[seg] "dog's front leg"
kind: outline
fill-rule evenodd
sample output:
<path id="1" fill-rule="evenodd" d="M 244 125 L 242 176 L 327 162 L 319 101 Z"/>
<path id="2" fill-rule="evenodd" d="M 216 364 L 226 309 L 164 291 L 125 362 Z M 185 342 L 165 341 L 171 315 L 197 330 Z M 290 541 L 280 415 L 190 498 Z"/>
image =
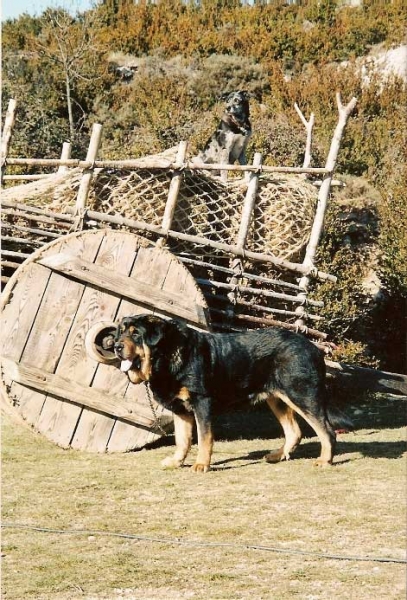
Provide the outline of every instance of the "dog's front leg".
<path id="1" fill-rule="evenodd" d="M 240 165 L 245 166 L 247 165 L 247 161 L 245 151 L 245 149 L 244 148 L 238 158 L 238 161 Z"/>
<path id="2" fill-rule="evenodd" d="M 220 155 L 220 163 L 223 164 L 230 164 L 231 162 L 230 157 L 230 153 L 228 149 L 229 148 L 226 148 L 221 150 Z M 220 175 L 222 182 L 226 183 L 228 178 L 228 170 L 222 170 L 221 172 L 220 170 Z"/>
<path id="3" fill-rule="evenodd" d="M 238 158 L 238 161 L 240 165 L 245 166 L 247 165 L 246 152 L 246 147 L 244 147 L 241 153 Z M 245 171 L 243 177 L 245 183 L 248 184 L 251 179 L 252 175 L 253 174 L 249 171 Z"/>
<path id="4" fill-rule="evenodd" d="M 164 468 L 177 468 L 182 466 L 191 446 L 194 421 L 195 421 L 193 414 L 174 414 L 174 428 L 176 448 L 175 453 L 171 456 L 166 457 L 161 464 Z"/>
<path id="5" fill-rule="evenodd" d="M 197 425 L 198 447 L 198 455 L 195 463 L 192 467 L 193 472 L 206 472 L 210 469 L 210 465 L 213 445 L 213 438 L 211 420 L 211 402 L 210 398 L 201 398 L 194 404 L 194 412 Z"/>

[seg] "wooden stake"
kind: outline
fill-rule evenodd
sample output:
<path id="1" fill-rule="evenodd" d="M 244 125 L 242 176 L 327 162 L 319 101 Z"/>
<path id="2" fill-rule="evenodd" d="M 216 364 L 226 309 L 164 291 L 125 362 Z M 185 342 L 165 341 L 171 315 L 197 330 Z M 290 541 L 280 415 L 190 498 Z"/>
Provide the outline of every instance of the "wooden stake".
<path id="1" fill-rule="evenodd" d="M 102 125 L 98 124 L 94 124 L 92 130 L 90 142 L 86 158 L 86 162 L 89 163 L 89 167 L 85 169 L 80 184 L 77 197 L 75 209 L 75 214 L 81 214 L 85 208 L 89 192 L 93 174 L 94 166 L 101 140 Z"/>
<path id="2" fill-rule="evenodd" d="M 242 211 L 240 226 L 236 242 L 237 247 L 243 252 L 246 244 L 246 243 L 253 211 L 255 203 L 258 186 L 259 178 L 258 172 L 251 172 L 249 176 L 247 189 Z M 227 295 L 232 307 L 235 306 L 239 296 L 237 286 L 241 278 L 243 270 L 243 261 L 239 258 L 234 258 L 231 262 L 231 267 L 234 272 L 234 276 L 230 279 L 230 283 L 234 286 L 232 291 Z M 256 152 L 253 162 L 253 166 L 260 168 L 262 163 L 262 155 Z"/>
<path id="3" fill-rule="evenodd" d="M 162 222 L 162 229 L 165 231 L 169 231 L 171 227 L 177 202 L 180 187 L 182 180 L 182 167 L 184 163 L 187 149 L 187 142 L 181 140 L 176 157 L 176 164 L 174 168 L 174 173 L 172 177 L 169 189 L 168 197 Z"/>
<path id="4" fill-rule="evenodd" d="M 66 161 L 66 160 L 71 158 L 71 143 L 69 142 L 64 142 L 63 145 L 61 155 L 61 161 Z M 68 167 L 62 164 L 59 165 L 57 172 L 59 173 L 63 173 L 67 171 Z"/>
<path id="5" fill-rule="evenodd" d="M 3 176 L 8 152 L 9 145 L 15 120 L 16 100 L 10 98 L 8 108 L 6 113 L 5 122 L 2 135 L 1 144 L 1 181 L 3 180 Z"/>

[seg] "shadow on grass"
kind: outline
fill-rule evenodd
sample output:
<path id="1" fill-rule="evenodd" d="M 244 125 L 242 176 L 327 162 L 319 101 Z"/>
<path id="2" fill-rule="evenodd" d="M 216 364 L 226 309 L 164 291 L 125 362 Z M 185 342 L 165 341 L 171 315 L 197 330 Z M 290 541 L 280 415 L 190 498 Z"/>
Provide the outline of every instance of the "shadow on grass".
<path id="1" fill-rule="evenodd" d="M 213 425 L 215 440 L 226 441 L 264 439 L 266 447 L 261 451 L 215 463 L 213 466 L 245 460 L 258 463 L 270 450 L 267 440 L 282 438 L 282 431 L 272 412 L 265 406 L 260 405 L 244 411 L 220 415 L 214 418 Z M 369 430 L 390 429 L 404 427 L 406 423 L 407 409 L 406 399 L 375 397 L 355 406 L 349 406 L 344 409 L 351 417 L 355 424 L 355 433 L 358 429 Z M 364 456 L 375 458 L 399 458 L 406 449 L 404 442 L 390 442 L 382 441 L 362 442 L 354 441 L 353 433 L 349 433 L 348 439 L 338 441 L 335 459 L 335 464 L 347 462 L 348 458 L 341 459 L 341 455 L 358 453 Z M 300 418 L 300 423 L 304 439 L 292 458 L 315 458 L 319 456 L 320 446 L 318 442 L 307 442 L 306 438 L 315 436 L 313 430 Z M 171 446 L 175 443 L 172 435 L 160 439 L 149 447 Z"/>
<path id="2" fill-rule="evenodd" d="M 407 450 L 405 442 L 376 442 L 338 441 L 334 460 L 334 464 L 342 464 L 359 459 L 356 457 L 349 458 L 347 455 L 352 454 L 358 454 L 363 456 L 361 457 L 396 459 L 402 457 Z M 271 449 L 266 448 L 260 451 L 250 452 L 246 455 L 237 456 L 214 462 L 212 467 L 222 467 L 223 469 L 234 468 L 239 468 L 264 461 L 264 457 Z M 290 460 L 305 458 L 315 459 L 319 456 L 320 446 L 319 442 L 308 442 L 304 439 L 301 446 L 299 446 Z M 235 465 L 232 463 L 247 461 L 247 465 L 243 464 Z M 223 467 L 223 465 L 228 465 L 228 467 Z"/>

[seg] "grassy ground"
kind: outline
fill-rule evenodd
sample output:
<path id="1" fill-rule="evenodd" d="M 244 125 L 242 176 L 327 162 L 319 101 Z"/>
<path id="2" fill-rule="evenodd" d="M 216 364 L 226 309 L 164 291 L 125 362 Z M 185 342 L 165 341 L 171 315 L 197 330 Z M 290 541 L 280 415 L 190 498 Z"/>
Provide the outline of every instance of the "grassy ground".
<path id="1" fill-rule="evenodd" d="M 365 600 L 405 598 L 405 564 L 320 558 L 311 553 L 327 553 L 331 555 L 403 559 L 405 555 L 406 482 L 404 429 L 405 401 L 376 400 L 358 408 L 356 433 L 340 434 L 336 462 L 332 468 L 316 469 L 311 465 L 319 450 L 316 438 L 305 439 L 298 452 L 298 459 L 277 465 L 266 464 L 261 457 L 268 449 L 277 448 L 282 440 L 253 438 L 253 432 L 244 439 L 233 439 L 231 421 L 220 421 L 215 447 L 214 470 L 203 476 L 184 468 L 177 471 L 163 471 L 158 464 L 170 449 L 163 444 L 137 453 L 114 455 L 95 455 L 63 450 L 5 417 L 3 421 L 3 546 L 2 597 L 6 600 L 86 600 L 243 599 Z M 271 419 L 259 412 L 244 418 L 242 430 L 255 426 L 262 436 Z M 66 530 L 87 530 L 83 533 L 52 533 L 7 526 L 11 524 Z M 132 533 L 140 539 L 114 537 L 95 531 Z M 284 552 L 250 548 L 246 546 L 267 546 Z M 292 549 L 310 553 L 293 555 Z"/>

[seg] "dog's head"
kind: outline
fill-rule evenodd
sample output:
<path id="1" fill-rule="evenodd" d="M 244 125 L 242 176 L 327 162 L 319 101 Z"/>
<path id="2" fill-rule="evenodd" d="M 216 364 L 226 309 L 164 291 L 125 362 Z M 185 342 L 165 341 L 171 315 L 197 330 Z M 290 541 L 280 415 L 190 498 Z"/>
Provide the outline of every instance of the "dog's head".
<path id="1" fill-rule="evenodd" d="M 152 363 L 151 356 L 152 352 L 164 335 L 166 321 L 158 317 L 151 315 L 141 315 L 139 316 L 125 317 L 119 323 L 116 331 L 114 348 L 116 356 L 121 360 L 121 370 L 127 374 L 131 382 L 136 384 L 145 381 L 149 381 L 152 373 Z"/>
<path id="2" fill-rule="evenodd" d="M 226 101 L 225 112 L 233 117 L 233 118 L 242 123 L 248 120 L 250 115 L 249 104 L 250 93 L 244 90 L 241 90 L 229 93 L 226 93 L 221 96 L 221 99 Z"/>

